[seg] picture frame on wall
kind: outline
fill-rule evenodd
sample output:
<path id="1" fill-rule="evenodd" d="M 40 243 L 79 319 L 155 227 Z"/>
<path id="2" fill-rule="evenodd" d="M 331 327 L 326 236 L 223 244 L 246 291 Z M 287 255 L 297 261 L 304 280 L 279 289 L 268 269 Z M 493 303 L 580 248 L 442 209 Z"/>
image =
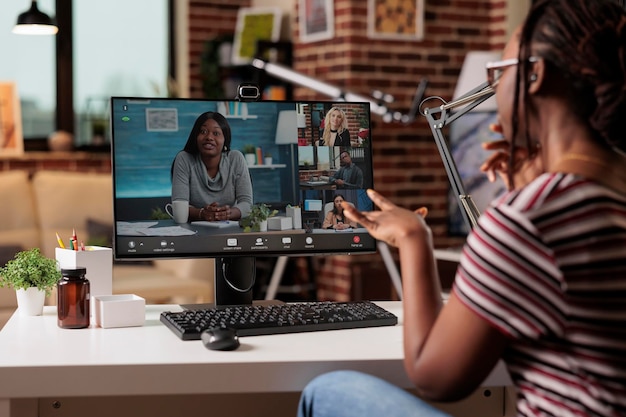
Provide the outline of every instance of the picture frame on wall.
<path id="1" fill-rule="evenodd" d="M 4 157 L 22 155 L 24 150 L 21 111 L 19 97 L 17 91 L 17 85 L 13 82 L 0 82 L 0 157 Z"/>
<path id="2" fill-rule="evenodd" d="M 416 41 L 423 40 L 424 36 L 424 0 L 368 0 L 368 37 L 374 39 L 403 40 L 412 40 Z"/>
<path id="3" fill-rule="evenodd" d="M 300 42 L 307 43 L 331 39 L 334 37 L 334 5 L 333 0 L 299 0 L 299 24 Z"/>
<path id="4" fill-rule="evenodd" d="M 245 7 L 239 9 L 233 43 L 232 64 L 237 65 L 242 65 L 249 64 L 256 55 L 257 41 L 262 40 L 276 42 L 280 39 L 281 24 L 282 18 L 282 10 L 277 7 Z M 272 60 L 269 56 L 263 59 Z"/>

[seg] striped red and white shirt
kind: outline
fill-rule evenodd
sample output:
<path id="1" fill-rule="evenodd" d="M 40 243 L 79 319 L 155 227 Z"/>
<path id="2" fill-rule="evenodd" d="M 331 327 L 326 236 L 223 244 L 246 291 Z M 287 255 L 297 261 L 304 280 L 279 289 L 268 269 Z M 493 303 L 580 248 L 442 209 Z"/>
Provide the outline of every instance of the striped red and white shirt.
<path id="1" fill-rule="evenodd" d="M 518 390 L 517 414 L 525 416 L 626 416 L 626 197 L 595 183 L 570 174 L 544 174 L 521 190 L 506 194 L 484 213 L 468 238 L 457 273 L 454 290 L 459 298 L 473 311 L 512 340 L 503 358 Z"/>

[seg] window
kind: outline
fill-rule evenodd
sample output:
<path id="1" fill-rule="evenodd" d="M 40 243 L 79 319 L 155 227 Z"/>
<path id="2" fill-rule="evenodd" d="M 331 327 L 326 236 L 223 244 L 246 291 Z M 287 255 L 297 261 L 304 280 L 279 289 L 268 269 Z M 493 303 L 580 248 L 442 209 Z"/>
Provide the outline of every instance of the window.
<path id="1" fill-rule="evenodd" d="M 168 55 L 168 0 L 90 0 L 73 2 L 73 50 L 75 133 L 75 144 L 79 146 L 84 145 L 100 145 L 102 141 L 107 141 L 108 117 L 107 106 L 111 96 L 167 97 Z"/>
<path id="2" fill-rule="evenodd" d="M 0 11 L 0 45 L 2 45 L 2 65 L 0 65 L 0 80 L 16 83 L 18 93 L 20 97 L 22 117 L 22 127 L 24 138 L 45 137 L 54 130 L 55 122 L 56 92 L 55 80 L 56 76 L 55 63 L 55 36 L 35 36 L 15 35 L 11 31 L 19 14 L 26 11 L 30 6 L 30 1 L 18 0 L 1 2 Z M 38 0 L 38 9 L 49 15 L 54 15 L 54 0 Z"/>
<path id="3" fill-rule="evenodd" d="M 67 60 L 60 59 L 60 68 L 69 68 L 72 74 L 70 88 L 64 88 L 62 81 L 57 81 L 57 40 L 54 36 L 28 36 L 11 34 L 11 29 L 18 15 L 28 9 L 30 1 L 14 0 L 0 5 L 0 42 L 3 46 L 3 64 L 0 68 L 0 80 L 16 82 L 22 108 L 22 121 L 26 150 L 30 139 L 44 139 L 57 128 L 57 110 L 62 114 L 73 114 L 74 143 L 78 148 L 108 143 L 108 100 L 113 95 L 164 97 L 168 95 L 169 60 L 171 56 L 170 33 L 170 0 L 104 0 L 72 1 L 72 8 L 62 5 L 68 0 L 56 0 L 60 7 L 56 10 L 55 0 L 38 0 L 38 8 L 44 12 L 57 18 L 63 31 L 62 22 L 72 15 L 72 50 Z M 72 100 L 59 100 L 59 107 L 70 107 L 57 109 L 57 94 L 67 94 L 72 92 Z"/>
<path id="4" fill-rule="evenodd" d="M 298 146 L 299 169 L 304 170 L 327 170 L 334 168 L 334 164 L 331 164 L 331 160 L 338 162 L 340 147 L 314 146 Z"/>

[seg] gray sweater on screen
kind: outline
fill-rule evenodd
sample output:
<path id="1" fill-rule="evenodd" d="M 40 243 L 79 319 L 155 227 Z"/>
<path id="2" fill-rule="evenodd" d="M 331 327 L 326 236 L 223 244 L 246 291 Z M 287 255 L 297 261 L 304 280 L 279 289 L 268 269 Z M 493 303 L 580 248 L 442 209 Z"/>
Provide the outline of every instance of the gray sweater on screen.
<path id="1" fill-rule="evenodd" d="M 199 155 L 193 155 L 183 151 L 178 153 L 174 162 L 172 182 L 172 200 L 187 200 L 192 207 L 200 208 L 217 201 L 220 206 L 227 205 L 238 208 L 242 214 L 242 218 L 248 215 L 253 203 L 251 179 L 245 159 L 242 153 L 232 149 L 229 153 L 222 153 L 218 174 L 213 178 L 209 177 L 206 168 Z"/>

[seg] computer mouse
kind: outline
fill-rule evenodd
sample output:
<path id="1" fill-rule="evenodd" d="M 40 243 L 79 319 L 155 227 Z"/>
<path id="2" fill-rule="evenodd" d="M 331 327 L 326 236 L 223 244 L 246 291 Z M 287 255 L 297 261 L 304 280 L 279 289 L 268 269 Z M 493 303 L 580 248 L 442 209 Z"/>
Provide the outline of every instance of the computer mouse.
<path id="1" fill-rule="evenodd" d="M 204 345 L 207 349 L 214 350 L 228 351 L 237 349 L 240 345 L 240 344 L 236 330 L 232 328 L 214 328 L 212 329 L 208 329 L 202 332 L 201 339 Z"/>

